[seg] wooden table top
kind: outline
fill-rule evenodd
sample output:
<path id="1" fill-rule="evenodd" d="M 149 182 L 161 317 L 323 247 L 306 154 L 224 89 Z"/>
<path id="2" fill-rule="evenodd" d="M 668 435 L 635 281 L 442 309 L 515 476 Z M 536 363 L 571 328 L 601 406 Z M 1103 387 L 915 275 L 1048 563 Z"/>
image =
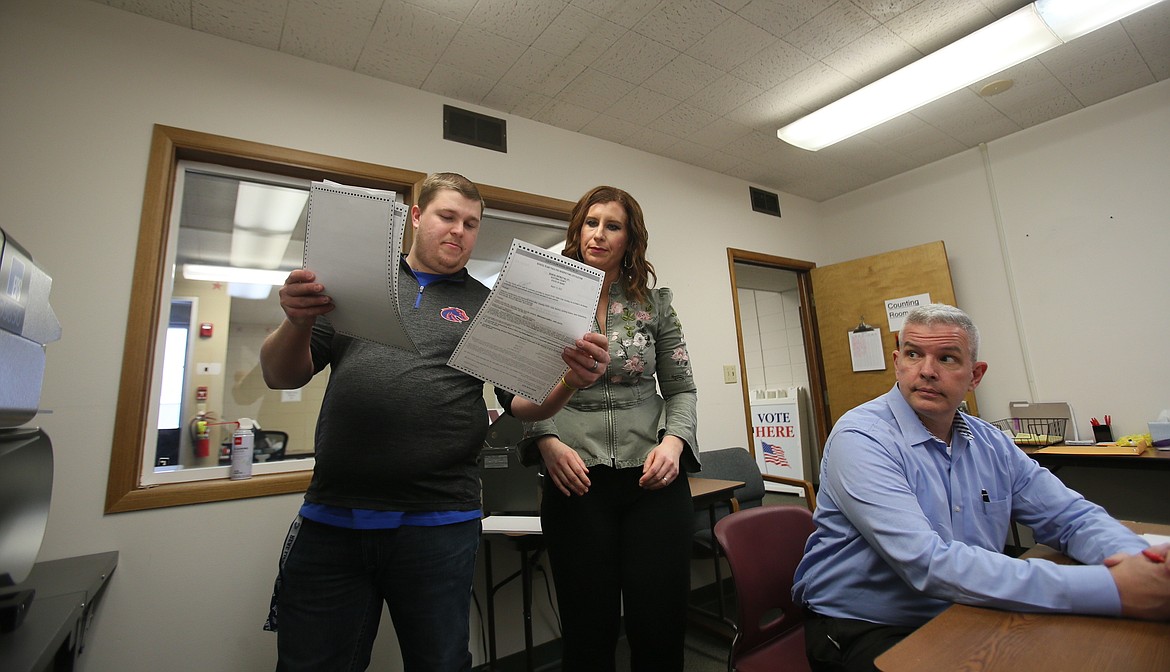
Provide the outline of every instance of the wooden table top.
<path id="1" fill-rule="evenodd" d="M 1170 670 L 1170 622 L 1153 622 L 1131 619 L 1059 614 L 1033 614 L 959 605 L 953 605 L 900 643 L 876 659 L 875 665 L 884 672 L 937 672 L 941 670 L 980 672 L 1073 672 L 1077 671 L 1140 672 Z M 1065 564 L 1072 562 L 1067 557 L 1048 547 L 1036 546 L 1024 558 L 1042 558 Z M 1170 535 L 1170 526 L 1125 522 L 1137 532 Z"/>

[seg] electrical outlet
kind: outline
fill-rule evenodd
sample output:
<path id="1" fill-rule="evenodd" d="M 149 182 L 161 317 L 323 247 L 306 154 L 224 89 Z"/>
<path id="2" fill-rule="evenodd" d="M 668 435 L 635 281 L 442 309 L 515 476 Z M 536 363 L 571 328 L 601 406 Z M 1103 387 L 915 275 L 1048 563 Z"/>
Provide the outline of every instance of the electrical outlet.
<path id="1" fill-rule="evenodd" d="M 723 376 L 725 384 L 733 384 L 737 382 L 737 371 L 735 365 L 723 365 Z"/>

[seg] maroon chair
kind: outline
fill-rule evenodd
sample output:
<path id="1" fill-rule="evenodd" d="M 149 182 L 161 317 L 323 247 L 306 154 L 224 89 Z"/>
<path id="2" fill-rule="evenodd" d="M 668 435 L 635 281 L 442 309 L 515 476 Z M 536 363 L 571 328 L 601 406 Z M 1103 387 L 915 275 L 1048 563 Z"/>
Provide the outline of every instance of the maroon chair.
<path id="1" fill-rule="evenodd" d="M 793 604 L 791 592 L 795 570 L 802 557 L 805 543 L 814 529 L 811 512 L 806 508 L 795 506 L 764 506 L 736 512 L 719 521 L 715 527 L 715 535 L 731 568 L 738 608 L 736 633 L 732 643 L 728 666 L 729 672 L 807 672 L 810 668 L 805 654 L 804 615 L 800 605 Z"/>

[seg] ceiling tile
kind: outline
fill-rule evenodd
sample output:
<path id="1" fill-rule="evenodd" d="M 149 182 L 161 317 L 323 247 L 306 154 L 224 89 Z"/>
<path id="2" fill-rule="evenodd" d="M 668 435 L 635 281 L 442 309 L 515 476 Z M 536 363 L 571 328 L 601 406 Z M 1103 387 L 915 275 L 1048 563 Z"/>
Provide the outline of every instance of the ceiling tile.
<path id="1" fill-rule="evenodd" d="M 807 111 L 815 110 L 851 92 L 857 88 L 854 81 L 820 62 L 815 62 L 812 66 L 774 87 L 768 92 L 780 97 L 790 103 Z"/>
<path id="2" fill-rule="evenodd" d="M 654 121 L 654 125 L 664 132 L 679 138 L 684 138 L 713 122 L 717 117 L 713 114 L 685 103 L 681 103 Z"/>
<path id="3" fill-rule="evenodd" d="M 462 22 L 466 20 L 479 0 L 404 0 L 407 2 L 457 21 Z"/>
<path id="4" fill-rule="evenodd" d="M 777 137 L 774 131 L 770 133 L 759 131 L 754 131 L 749 134 L 728 142 L 724 148 L 726 152 L 744 159 L 758 163 L 763 164 L 776 152 L 778 147 L 783 144 Z"/>
<path id="5" fill-rule="evenodd" d="M 1163 2 L 1121 22 L 1148 67 L 1158 81 L 1170 78 L 1170 2 Z"/>
<path id="6" fill-rule="evenodd" d="M 462 101 L 473 103 L 479 103 L 492 89 L 496 80 L 446 64 L 440 63 L 433 68 L 424 81 L 420 88 L 429 92 L 450 97 Z"/>
<path id="7" fill-rule="evenodd" d="M 524 118 L 530 118 L 551 102 L 552 98 L 538 93 L 498 82 L 482 100 L 481 104 L 503 112 L 511 113 Z"/>
<path id="8" fill-rule="evenodd" d="M 814 154 L 776 139 L 775 129 L 884 75 L 892 69 L 966 35 L 1028 4 L 1026 0 L 305 0 L 91 0 L 98 3 L 263 48 L 274 48 L 311 60 L 409 86 L 693 163 L 818 201 L 944 157 L 987 139 L 1040 123 L 1170 76 L 1170 2 L 1163 2 L 1119 23 L 1001 73 L 1016 84 L 998 96 L 977 97 L 982 82 Z"/>
<path id="9" fill-rule="evenodd" d="M 644 37 L 658 41 L 676 50 L 684 51 L 732 14 L 729 10 L 717 4 L 712 0 L 676 0 L 669 2 L 663 2 L 634 26 L 633 31 Z"/>
<path id="10" fill-rule="evenodd" d="M 777 39 L 729 71 L 741 79 L 762 88 L 770 88 L 809 68 L 816 63 L 814 59 L 783 40 Z"/>
<path id="11" fill-rule="evenodd" d="M 924 0 L 851 0 L 855 5 L 880 22 L 884 23 L 922 2 Z M 1012 2 L 1017 2 L 1020 0 L 1008 0 Z"/>
<path id="12" fill-rule="evenodd" d="M 731 75 L 725 75 L 684 101 L 718 116 L 722 116 L 763 94 L 763 90 Z"/>
<path id="13" fill-rule="evenodd" d="M 738 11 L 748 4 L 749 4 L 750 0 L 716 0 L 720 5 L 734 12 Z"/>
<path id="14" fill-rule="evenodd" d="M 419 58 L 411 54 L 386 49 L 379 44 L 366 48 L 362 53 L 354 70 L 360 74 L 371 76 L 413 87 L 420 88 L 435 65 L 433 60 Z"/>
<path id="15" fill-rule="evenodd" d="M 999 110 L 1019 126 L 1024 128 L 1078 109 L 1082 106 L 1065 86 L 1037 59 L 1034 58 L 972 85 L 969 89 L 975 92 L 994 80 L 1011 80 L 1014 86 L 1001 93 L 983 99 Z"/>
<path id="16" fill-rule="evenodd" d="M 631 28 L 658 5 L 660 0 L 570 0 L 571 4 L 586 10 L 598 16 L 602 16 L 627 28 Z"/>
<path id="17" fill-rule="evenodd" d="M 599 115 L 597 112 L 588 109 L 559 99 L 555 99 L 533 116 L 533 120 L 577 132 Z"/>
<path id="18" fill-rule="evenodd" d="M 478 0 L 465 22 L 480 29 L 530 46 L 552 22 L 564 7 L 565 3 L 558 0 Z"/>
<path id="19" fill-rule="evenodd" d="M 382 9 L 366 42 L 363 53 L 374 50 L 378 53 L 397 52 L 434 62 L 440 58 L 447 47 L 459 32 L 460 26 L 458 22 L 422 8 L 397 0 L 387 0 Z"/>
<path id="20" fill-rule="evenodd" d="M 665 156 L 721 173 L 742 162 L 743 160 L 726 153 L 683 139 L 663 151 Z"/>
<path id="21" fill-rule="evenodd" d="M 781 39 L 833 5 L 838 0 L 798 0 L 786 2 L 778 2 L 774 0 L 753 0 L 737 12 L 740 16 Z"/>
<path id="22" fill-rule="evenodd" d="M 278 50 L 288 0 L 265 0 L 244 4 L 227 0 L 195 0 L 190 8 L 191 25 L 194 29 L 237 41 L 272 50 Z"/>
<path id="23" fill-rule="evenodd" d="M 713 148 L 725 149 L 727 145 L 749 135 L 753 132 L 752 128 L 734 121 L 727 118 L 717 118 L 709 124 L 691 134 L 688 138 L 696 143 Z"/>
<path id="24" fill-rule="evenodd" d="M 677 50 L 632 32 L 628 32 L 619 39 L 615 45 L 600 56 L 591 64 L 592 68 L 634 84 L 640 84 L 675 58 L 679 54 Z"/>
<path id="25" fill-rule="evenodd" d="M 913 114 L 941 131 L 961 142 L 967 147 L 974 147 L 983 142 L 988 142 L 1019 130 L 1020 127 L 979 95 L 967 88 L 963 88 L 917 109 Z"/>
<path id="26" fill-rule="evenodd" d="M 100 3 L 145 16 L 188 28 L 192 28 L 192 0 L 94 0 Z"/>
<path id="27" fill-rule="evenodd" d="M 604 112 L 609 116 L 640 125 L 649 125 L 664 114 L 674 108 L 680 101 L 650 90 L 644 87 L 635 87 Z"/>
<path id="28" fill-rule="evenodd" d="M 504 76 L 526 50 L 524 45 L 504 37 L 463 24 L 454 39 L 450 42 L 440 58 L 439 63 L 461 70 L 473 73 L 489 79 L 494 83 Z"/>
<path id="29" fill-rule="evenodd" d="M 363 43 L 372 30 L 383 0 L 290 0 L 279 50 L 286 53 L 349 70 L 355 69 Z"/>
<path id="30" fill-rule="evenodd" d="M 532 44 L 539 49 L 577 61 L 589 64 L 612 47 L 627 29 L 618 24 L 573 5 L 568 5 Z"/>
<path id="31" fill-rule="evenodd" d="M 678 138 L 651 127 L 645 127 L 631 135 L 624 141 L 625 145 L 660 156 L 664 150 L 678 142 Z"/>
<path id="32" fill-rule="evenodd" d="M 732 16 L 715 28 L 698 42 L 686 50 L 687 54 L 714 67 L 726 72 L 739 65 L 772 43 L 777 39 L 761 28 L 752 24 L 738 16 Z"/>
<path id="33" fill-rule="evenodd" d="M 596 117 L 582 128 L 580 132 L 623 145 L 629 137 L 642 129 L 641 125 L 636 124 L 612 117 L 607 116 L 603 114 Z"/>
<path id="34" fill-rule="evenodd" d="M 724 72 L 685 54 L 678 54 L 675 58 L 649 77 L 641 84 L 646 88 L 681 101 L 718 79 Z"/>
<path id="35" fill-rule="evenodd" d="M 572 60 L 564 59 L 536 48 L 528 48 L 500 80 L 500 83 L 540 93 L 547 96 L 554 96 L 564 89 L 566 85 L 585 70 L 585 65 Z"/>
<path id="36" fill-rule="evenodd" d="M 784 36 L 786 41 L 814 58 L 821 59 L 835 51 L 860 38 L 880 25 L 877 20 L 846 0 L 841 0 L 817 15 L 807 22 Z"/>
<path id="37" fill-rule="evenodd" d="M 998 18 L 983 5 L 968 0 L 961 2 L 950 0 L 926 0 L 890 19 L 885 25 L 896 34 L 924 54 L 930 53 L 993 22 Z"/>
<path id="38" fill-rule="evenodd" d="M 773 134 L 783 125 L 807 112 L 786 100 L 782 95 L 769 91 L 727 113 L 726 117 L 741 124 Z"/>
<path id="39" fill-rule="evenodd" d="M 920 53 L 906 42 L 884 26 L 879 26 L 850 43 L 824 57 L 823 62 L 863 86 L 873 82 L 913 62 L 921 57 Z"/>
<path id="40" fill-rule="evenodd" d="M 1082 104 L 1087 106 L 1154 82 L 1154 77 L 1119 23 L 1106 27 L 1065 44 L 1037 57 L 1073 94 Z"/>
<path id="41" fill-rule="evenodd" d="M 587 68 L 564 88 L 558 98 L 568 103 L 592 110 L 596 113 L 604 112 L 612 106 L 626 94 L 635 88 L 632 84 L 591 68 Z"/>

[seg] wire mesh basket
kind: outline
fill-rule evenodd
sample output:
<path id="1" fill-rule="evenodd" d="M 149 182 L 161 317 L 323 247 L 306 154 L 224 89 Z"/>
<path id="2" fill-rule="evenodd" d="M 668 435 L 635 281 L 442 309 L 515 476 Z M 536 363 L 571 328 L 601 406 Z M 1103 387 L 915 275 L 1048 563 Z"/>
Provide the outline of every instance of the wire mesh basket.
<path id="1" fill-rule="evenodd" d="M 1046 446 L 1059 443 L 1064 440 L 1067 418 L 1010 418 L 993 422 L 993 424 L 1011 438 L 1018 446 Z"/>

